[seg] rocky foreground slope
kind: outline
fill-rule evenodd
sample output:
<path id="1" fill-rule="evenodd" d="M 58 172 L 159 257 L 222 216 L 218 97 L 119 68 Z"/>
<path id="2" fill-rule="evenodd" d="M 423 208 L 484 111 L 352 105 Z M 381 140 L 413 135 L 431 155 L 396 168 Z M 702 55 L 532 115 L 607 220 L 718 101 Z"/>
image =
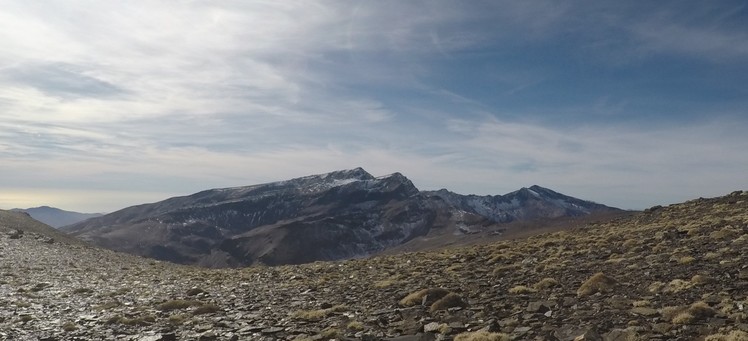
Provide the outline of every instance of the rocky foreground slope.
<path id="1" fill-rule="evenodd" d="M 319 262 L 306 265 L 213 270 L 163 263 L 56 240 L 51 242 L 36 231 L 19 234 L 15 229 L 24 229 L 23 221 L 1 222 L 0 238 L 0 340 L 317 340 L 340 339 L 385 340 L 688 340 L 731 341 L 747 339 L 748 333 L 748 192 L 736 192 L 725 197 L 698 200 L 650 210 L 619 220 L 516 240 L 454 249 L 335 262 Z"/>

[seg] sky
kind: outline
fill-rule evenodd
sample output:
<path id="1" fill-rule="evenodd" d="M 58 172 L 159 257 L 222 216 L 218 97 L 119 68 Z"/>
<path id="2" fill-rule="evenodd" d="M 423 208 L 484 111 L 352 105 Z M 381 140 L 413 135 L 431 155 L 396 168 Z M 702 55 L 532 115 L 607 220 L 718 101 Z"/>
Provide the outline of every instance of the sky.
<path id="1" fill-rule="evenodd" d="M 338 1 L 292 0 L 192 1 L 0 0 L 0 208 L 51 206 L 83 212 L 106 212 L 212 188 L 242 186 L 359 167 L 377 176 L 401 171 L 421 190 L 446 188 L 461 194 L 503 194 L 536 184 L 568 195 L 626 209 L 640 209 L 748 189 L 748 6 L 744 1 L 454 1 L 424 0 Z"/>

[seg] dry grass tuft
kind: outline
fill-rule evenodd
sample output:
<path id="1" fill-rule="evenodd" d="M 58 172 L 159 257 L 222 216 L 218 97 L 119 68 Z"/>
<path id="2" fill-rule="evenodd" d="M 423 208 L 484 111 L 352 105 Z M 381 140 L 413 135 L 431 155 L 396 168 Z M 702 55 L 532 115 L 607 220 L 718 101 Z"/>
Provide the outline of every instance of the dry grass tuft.
<path id="1" fill-rule="evenodd" d="M 195 296 L 202 293 L 205 293 L 206 291 L 200 288 L 195 287 L 190 289 L 186 292 L 187 297 L 188 296 Z"/>
<path id="2" fill-rule="evenodd" d="M 373 283 L 373 287 L 377 289 L 381 289 L 389 287 L 399 283 L 399 281 L 395 279 L 386 279 L 384 280 L 380 280 Z"/>
<path id="3" fill-rule="evenodd" d="M 512 294 L 525 294 L 534 293 L 538 291 L 534 289 L 523 285 L 519 285 L 507 290 Z"/>
<path id="4" fill-rule="evenodd" d="M 518 268 L 518 266 L 513 264 L 511 265 L 504 265 L 496 267 L 492 272 L 492 276 L 498 277 L 506 273 L 513 271 Z"/>
<path id="5" fill-rule="evenodd" d="M 77 288 L 73 290 L 74 295 L 75 294 L 90 294 L 94 292 L 93 289 L 87 288 Z M 35 287 L 31 289 L 35 289 L 37 287 Z M 37 286 L 38 288 L 38 285 Z"/>
<path id="6" fill-rule="evenodd" d="M 172 300 L 161 303 L 157 307 L 157 309 L 163 311 L 170 311 L 174 310 L 185 309 L 194 306 L 200 306 L 204 303 L 198 301 L 188 300 Z"/>
<path id="7" fill-rule="evenodd" d="M 450 293 L 433 303 L 430 308 L 430 312 L 435 312 L 441 310 L 445 310 L 449 308 L 458 307 L 463 307 L 463 308 L 467 307 L 467 303 L 458 295 L 454 293 Z"/>
<path id="8" fill-rule="evenodd" d="M 696 274 L 698 275 L 694 275 L 691 279 L 691 283 L 694 285 L 701 285 L 708 284 L 714 282 L 714 279 L 711 278 L 707 276 Z"/>
<path id="9" fill-rule="evenodd" d="M 708 304 L 702 301 L 694 303 L 688 308 L 688 312 L 698 319 L 708 318 L 714 316 L 715 312 Z"/>
<path id="10" fill-rule="evenodd" d="M 110 310 L 117 307 L 121 305 L 121 303 L 120 302 L 115 300 L 116 301 L 110 301 L 94 307 L 94 309 L 101 311 Z"/>
<path id="11" fill-rule="evenodd" d="M 332 327 L 328 327 L 320 333 L 320 335 L 324 340 L 339 339 L 343 334 L 338 328 Z"/>
<path id="12" fill-rule="evenodd" d="M 676 261 L 680 264 L 689 264 L 693 263 L 696 259 L 692 256 L 685 256 L 681 257 Z"/>
<path id="13" fill-rule="evenodd" d="M 175 325 L 182 325 L 188 318 L 188 316 L 183 314 L 177 314 L 169 316 L 168 321 L 170 324 Z"/>
<path id="14" fill-rule="evenodd" d="M 689 324 L 693 323 L 696 319 L 692 314 L 686 311 L 685 311 L 678 314 L 674 317 L 673 318 L 671 322 L 674 324 Z"/>
<path id="15" fill-rule="evenodd" d="M 302 334 L 294 338 L 293 341 L 316 341 L 315 339 L 306 335 Z"/>
<path id="16" fill-rule="evenodd" d="M 505 334 L 501 333 L 494 333 L 483 331 L 478 331 L 476 332 L 469 332 L 458 334 L 454 339 L 454 341 L 508 341 L 509 337 Z"/>
<path id="17" fill-rule="evenodd" d="M 558 281 L 552 278 L 544 278 L 538 282 L 533 285 L 533 288 L 537 290 L 543 290 L 558 286 Z"/>
<path id="18" fill-rule="evenodd" d="M 688 289 L 692 287 L 693 285 L 690 281 L 686 281 L 681 279 L 675 279 L 668 283 L 664 290 L 665 293 L 677 293 Z"/>
<path id="19" fill-rule="evenodd" d="M 344 305 L 337 305 L 330 308 L 315 310 L 302 310 L 296 311 L 293 315 L 293 317 L 300 319 L 312 321 L 320 320 L 330 315 L 335 312 L 341 312 L 347 310 L 347 307 Z"/>
<path id="20" fill-rule="evenodd" d="M 358 321 L 352 321 L 347 324 L 347 329 L 355 331 L 361 331 L 365 329 L 365 327 L 363 323 Z"/>
<path id="21" fill-rule="evenodd" d="M 489 265 L 506 262 L 508 259 L 508 257 L 506 255 L 502 254 L 496 254 L 491 257 L 491 258 L 487 260 L 486 264 Z"/>
<path id="22" fill-rule="evenodd" d="M 612 278 L 607 276 L 604 273 L 600 272 L 595 274 L 582 284 L 577 291 L 577 295 L 580 297 L 588 296 L 596 293 L 600 293 L 612 291 L 613 287 L 617 284 L 616 280 Z"/>
<path id="23" fill-rule="evenodd" d="M 78 328 L 78 326 L 73 322 L 67 322 L 62 325 L 62 329 L 67 332 L 71 332 L 77 330 Z"/>
<path id="24" fill-rule="evenodd" d="M 210 303 L 199 306 L 192 312 L 194 316 L 195 315 L 209 314 L 218 312 L 220 309 L 217 305 Z"/>
<path id="25" fill-rule="evenodd" d="M 664 319 L 670 321 L 674 318 L 679 314 L 685 310 L 685 308 L 681 306 L 668 306 L 670 307 L 665 307 L 661 309 L 660 313 L 663 318 Z"/>
<path id="26" fill-rule="evenodd" d="M 129 318 L 122 316 L 114 316 L 105 321 L 105 324 L 111 325 L 113 324 L 117 324 L 129 326 L 148 326 L 154 323 L 156 320 L 155 316 L 151 315 L 147 315 L 140 317 Z"/>
<path id="27" fill-rule="evenodd" d="M 655 281 L 648 286 L 647 290 L 651 293 L 659 293 L 665 286 L 665 284 L 659 281 Z"/>
<path id="28" fill-rule="evenodd" d="M 730 227 L 726 227 L 716 231 L 710 233 L 709 237 L 713 239 L 726 239 L 735 237 L 742 233 L 741 232 L 741 231 L 737 229 Z"/>
<path id="29" fill-rule="evenodd" d="M 430 288 L 428 289 L 424 289 L 408 295 L 399 302 L 401 306 L 407 307 L 412 306 L 418 305 L 423 303 L 425 298 L 430 301 L 434 302 L 449 294 L 451 292 L 442 288 Z"/>
<path id="30" fill-rule="evenodd" d="M 704 341 L 748 341 L 748 333 L 739 330 L 735 330 L 727 334 L 714 334 L 706 337 Z"/>
<path id="31" fill-rule="evenodd" d="M 635 301 L 631 304 L 635 307 L 647 307 L 651 306 L 651 301 L 647 300 L 637 300 L 639 301 Z"/>
<path id="32" fill-rule="evenodd" d="M 677 306 L 673 307 L 666 307 L 661 310 L 661 315 L 665 320 L 669 320 L 674 324 L 691 324 L 697 321 L 713 316 L 715 312 L 708 304 L 702 301 L 694 303 L 688 307 Z"/>

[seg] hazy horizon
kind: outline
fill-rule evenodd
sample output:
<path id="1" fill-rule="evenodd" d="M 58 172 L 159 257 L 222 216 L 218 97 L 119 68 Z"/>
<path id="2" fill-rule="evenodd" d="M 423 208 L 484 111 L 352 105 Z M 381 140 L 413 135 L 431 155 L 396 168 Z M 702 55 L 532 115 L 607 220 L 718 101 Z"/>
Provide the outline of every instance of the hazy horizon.
<path id="1" fill-rule="evenodd" d="M 748 154 L 748 7 L 738 0 L 715 3 L 583 1 L 362 2 L 340 1 L 268 2 L 261 1 L 113 2 L 49 1 L 42 3 L 8 0 L 0 16 L 0 142 L 0 207 L 5 209 L 49 206 L 86 213 L 105 212 L 214 188 L 252 185 L 361 166 L 375 176 L 401 171 L 421 190 L 447 189 L 462 194 L 497 195 L 535 184 L 575 197 L 625 209 L 639 209 L 744 190 Z"/>

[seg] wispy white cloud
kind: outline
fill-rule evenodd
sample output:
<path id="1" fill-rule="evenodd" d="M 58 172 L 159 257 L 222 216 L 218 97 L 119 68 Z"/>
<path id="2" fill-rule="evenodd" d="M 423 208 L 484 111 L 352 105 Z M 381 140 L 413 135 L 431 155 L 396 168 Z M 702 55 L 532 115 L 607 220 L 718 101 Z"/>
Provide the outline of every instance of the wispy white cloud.
<path id="1" fill-rule="evenodd" d="M 723 174 L 712 188 L 726 188 L 746 159 L 738 153 L 746 147 L 736 127 L 744 127 L 744 120 L 723 125 L 718 119 L 740 116 L 745 104 L 733 101 L 722 105 L 730 110 L 711 120 L 671 123 L 661 120 L 651 127 L 640 118 L 605 125 L 589 117 L 618 117 L 636 114 L 631 106 L 647 101 L 627 93 L 595 94 L 576 104 L 547 104 L 547 98 L 575 81 L 563 78 L 574 67 L 590 62 L 605 72 L 660 55 L 677 55 L 723 63 L 737 63 L 746 52 L 744 33 L 714 20 L 707 13 L 721 13 L 734 23 L 737 14 L 704 4 L 707 20 L 690 20 L 676 7 L 649 4 L 644 12 L 629 4 L 543 1 L 427 2 L 377 1 L 225 1 L 102 2 L 61 0 L 40 2 L 4 1 L 0 22 L 0 186 L 67 190 L 90 189 L 98 195 L 123 191 L 183 194 L 208 187 L 242 185 L 362 165 L 376 175 L 400 170 L 424 188 L 449 187 L 460 192 L 499 193 L 537 182 L 631 208 L 646 199 L 620 200 L 656 189 L 664 195 L 652 194 L 653 201 L 708 189 L 708 184 L 679 184 L 705 174 Z M 526 107 L 511 106 L 518 97 L 534 104 Z M 593 189 L 610 188 L 610 193 L 597 198 Z M 637 180 L 641 186 L 623 186 Z"/>
<path id="2" fill-rule="evenodd" d="M 740 14 L 746 10 L 746 4 L 727 4 L 727 6 L 720 6 L 701 8 L 694 12 L 685 12 L 681 9 L 675 8 L 663 9 L 651 14 L 629 28 L 642 43 L 637 49 L 645 52 L 674 54 L 685 54 L 715 62 L 727 62 L 739 59 L 745 59 L 748 55 L 748 33 L 744 30 L 736 30 L 734 24 L 743 25 L 745 14 Z"/>

